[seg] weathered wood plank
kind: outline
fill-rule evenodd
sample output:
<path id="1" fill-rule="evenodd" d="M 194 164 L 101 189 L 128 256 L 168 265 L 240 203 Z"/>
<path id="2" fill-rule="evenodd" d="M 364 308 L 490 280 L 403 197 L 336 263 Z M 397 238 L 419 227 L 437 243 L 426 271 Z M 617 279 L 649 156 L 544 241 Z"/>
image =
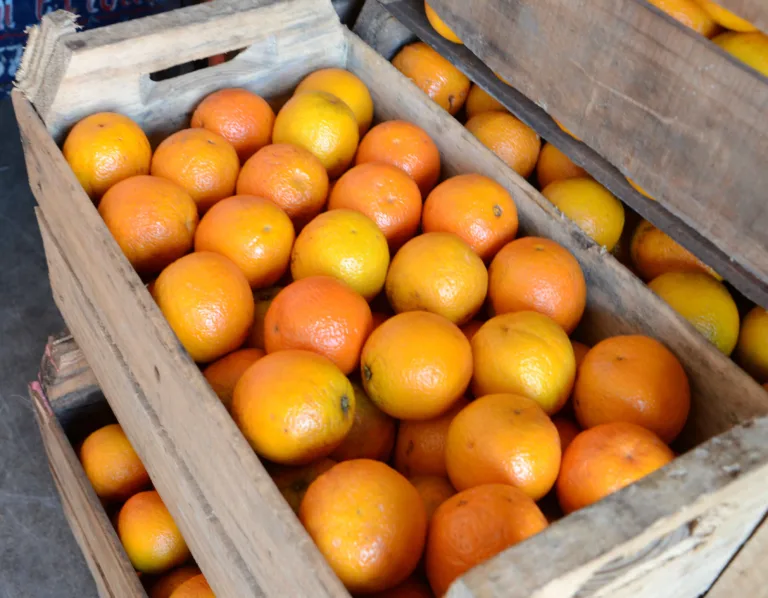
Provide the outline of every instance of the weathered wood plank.
<path id="1" fill-rule="evenodd" d="M 764 596 L 768 591 L 768 571 L 765 566 L 766 558 L 768 554 L 768 520 L 764 520 L 730 563 L 728 567 L 709 591 L 706 598 L 748 598 Z"/>

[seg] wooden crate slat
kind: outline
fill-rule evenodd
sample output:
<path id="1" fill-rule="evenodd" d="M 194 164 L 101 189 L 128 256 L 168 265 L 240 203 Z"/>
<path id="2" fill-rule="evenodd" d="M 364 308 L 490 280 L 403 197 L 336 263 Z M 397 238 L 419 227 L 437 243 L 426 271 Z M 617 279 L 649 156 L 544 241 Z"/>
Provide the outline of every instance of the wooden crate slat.
<path id="1" fill-rule="evenodd" d="M 749 598 L 763 596 L 768 588 L 768 571 L 765 567 L 765 560 L 768 553 L 768 520 L 763 520 L 749 540 L 736 555 L 708 593 L 706 598 Z"/>

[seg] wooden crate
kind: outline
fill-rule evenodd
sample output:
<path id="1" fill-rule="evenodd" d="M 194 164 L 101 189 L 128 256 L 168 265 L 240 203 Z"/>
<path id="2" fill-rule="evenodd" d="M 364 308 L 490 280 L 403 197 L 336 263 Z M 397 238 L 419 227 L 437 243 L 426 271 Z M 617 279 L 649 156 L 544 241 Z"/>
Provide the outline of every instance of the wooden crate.
<path id="1" fill-rule="evenodd" d="M 466 47 L 449 42 L 436 33 L 425 17 L 423 0 L 368 0 L 354 29 L 362 38 L 389 59 L 405 43 L 418 37 L 436 49 L 544 138 L 554 144 L 634 210 L 688 248 L 754 302 L 768 309 L 768 214 L 765 205 L 765 170 L 768 165 L 768 79 L 727 55 L 722 49 L 642 0 L 482 0 L 435 0 L 431 4 L 466 43 Z M 717 0 L 748 18 L 768 32 L 768 4 L 763 0 Z M 650 201 L 627 184 L 628 175 L 659 201 Z M 583 141 L 578 141 L 560 129 L 551 116 L 558 119 Z M 499 80 L 494 71 L 514 85 L 514 89 Z"/>
<path id="2" fill-rule="evenodd" d="M 522 232 L 548 237 L 568 248 L 579 260 L 588 282 L 588 304 L 580 334 L 587 343 L 633 331 L 658 338 L 679 356 L 692 382 L 693 408 L 680 447 L 696 447 L 659 472 L 593 506 L 566 517 L 541 534 L 501 554 L 467 574 L 453 586 L 450 596 L 627 596 L 694 597 L 706 589 L 764 515 L 768 494 L 760 480 L 768 470 L 768 401 L 763 390 L 573 224 L 561 217 L 552 205 L 355 35 L 341 27 L 328 0 L 216 0 L 205 4 L 92 32 L 77 33 L 62 13 L 50 14 L 31 39 L 14 99 L 32 189 L 40 206 L 38 214 L 55 299 L 111 405 L 217 595 L 240 598 L 251 596 L 348 596 L 272 483 L 265 470 L 170 329 L 142 283 L 128 263 L 66 163 L 57 145 L 73 122 L 96 110 L 116 109 L 137 120 L 154 140 L 184 125 L 192 108 L 208 93 L 225 86 L 244 86 L 271 99 L 285 96 L 305 74 L 324 66 L 343 66 L 359 76 L 371 90 L 378 120 L 403 119 L 417 123 L 431 135 L 441 151 L 446 176 L 469 172 L 487 175 L 507 188 L 517 203 Z M 178 63 L 247 47 L 230 62 L 165 81 L 152 81 L 148 74 Z"/>

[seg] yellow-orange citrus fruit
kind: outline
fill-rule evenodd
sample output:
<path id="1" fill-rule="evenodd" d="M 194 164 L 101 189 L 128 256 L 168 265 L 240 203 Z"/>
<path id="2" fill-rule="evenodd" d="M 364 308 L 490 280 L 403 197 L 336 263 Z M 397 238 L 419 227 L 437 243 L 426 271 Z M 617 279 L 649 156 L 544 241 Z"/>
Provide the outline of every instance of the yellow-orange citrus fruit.
<path id="1" fill-rule="evenodd" d="M 435 598 L 429 586 L 419 578 L 415 577 L 410 577 L 400 584 L 388 590 L 368 595 L 372 598 Z"/>
<path id="2" fill-rule="evenodd" d="M 696 0 L 649 0 L 649 2 L 675 19 L 687 27 L 706 37 L 710 37 L 717 32 L 717 24 L 707 12 L 698 4 Z"/>
<path id="3" fill-rule="evenodd" d="M 426 1 L 424 3 L 425 13 L 428 20 L 437 33 L 446 39 L 454 43 L 463 44 L 460 38 L 455 33 L 439 16 Z"/>
<path id="4" fill-rule="evenodd" d="M 761 307 L 754 307 L 745 317 L 742 324 L 736 351 L 736 359 L 743 368 L 759 382 L 768 382 L 768 312 Z"/>
<path id="5" fill-rule="evenodd" d="M 474 336 L 484 323 L 483 321 L 477 320 L 471 320 L 460 327 L 461 330 L 465 335 L 470 342 Z"/>
<path id="6" fill-rule="evenodd" d="M 466 124 L 467 129 L 511 168 L 521 176 L 526 177 L 531 175 L 536 165 L 539 155 L 541 142 L 539 137 L 533 130 L 518 119 L 510 114 L 502 112 L 483 112 L 470 119 Z"/>
<path id="7" fill-rule="evenodd" d="M 564 417 L 556 417 L 551 420 L 558 432 L 560 440 L 561 449 L 563 453 L 581 431 L 578 425 L 573 421 Z"/>
<path id="8" fill-rule="evenodd" d="M 216 598 L 214 593 L 203 575 L 199 574 L 185 582 L 172 593 L 170 598 Z"/>
<path id="9" fill-rule="evenodd" d="M 482 88 L 479 85 L 472 83 L 465 105 L 468 120 L 481 113 L 497 111 L 500 112 L 508 112 L 506 108 L 497 100 Z"/>
<path id="10" fill-rule="evenodd" d="M 365 458 L 387 462 L 393 450 L 397 426 L 394 419 L 379 409 L 369 398 L 360 384 L 353 382 L 356 404 L 354 421 L 352 427 L 342 443 L 330 454 L 331 458 L 340 461 Z"/>
<path id="11" fill-rule="evenodd" d="M 234 389 L 240 378 L 248 368 L 265 354 L 262 349 L 248 348 L 235 351 L 221 358 L 207 366 L 203 371 L 204 376 L 225 407 L 229 410 L 231 406 Z"/>
<path id="12" fill-rule="evenodd" d="M 383 323 L 372 333 L 365 344 L 361 358 L 361 368 L 363 384 L 367 394 L 381 410 L 398 419 L 431 419 L 447 411 L 464 394 L 472 375 L 472 353 L 469 342 L 459 328 L 443 317 L 423 311 L 414 311 L 396 315 Z"/>
<path id="13" fill-rule="evenodd" d="M 307 76 L 297 87 L 295 93 L 307 91 L 320 91 L 330 93 L 343 101 L 352 111 L 358 124 L 360 139 L 367 132 L 373 119 L 373 102 L 368 88 L 357 76 L 346 70 L 338 68 L 326 68 L 314 72 Z"/>
<path id="14" fill-rule="evenodd" d="M 110 187 L 129 177 L 148 174 L 150 169 L 151 151 L 150 143 L 141 128 L 128 117 L 112 112 L 102 112 L 88 116 L 77 123 L 67 135 L 62 150 L 64 156 L 85 191 L 93 201 L 98 200 Z"/>
<path id="15" fill-rule="evenodd" d="M 752 32 L 757 30 L 756 27 L 746 20 L 740 17 L 711 0 L 697 0 L 698 3 L 714 21 L 726 29 L 739 32 Z"/>
<path id="16" fill-rule="evenodd" d="M 712 41 L 734 57 L 763 75 L 768 77 L 768 35 L 757 31 L 749 33 L 726 32 L 715 37 Z"/>
<path id="17" fill-rule="evenodd" d="M 542 146 L 536 167 L 536 170 L 539 189 L 544 189 L 551 183 L 555 181 L 581 177 L 589 177 L 589 174 L 582 168 L 573 163 L 570 158 L 554 145 L 550 143 L 546 143 Z"/>
<path id="18" fill-rule="evenodd" d="M 275 286 L 264 289 L 256 290 L 253 292 L 255 305 L 254 317 L 252 329 L 247 342 L 248 346 L 260 349 L 265 349 L 265 320 L 266 314 L 272 302 L 277 295 L 284 287 Z"/>
<path id="19" fill-rule="evenodd" d="M 331 567 L 351 593 L 370 593 L 389 589 L 404 581 L 415 569 L 421 557 L 426 537 L 427 519 L 425 509 L 418 492 L 406 478 L 382 462 L 366 459 L 358 459 L 340 463 L 316 479 L 311 485 L 300 508 L 300 520 Z"/>
<path id="20" fill-rule="evenodd" d="M 590 348 L 586 345 L 577 341 L 571 341 L 572 347 L 573 347 L 576 364 L 577 369 L 580 368 L 583 361 Z"/>
<path id="21" fill-rule="evenodd" d="M 152 584 L 148 593 L 148 598 L 169 598 L 176 589 L 188 580 L 201 574 L 200 569 L 195 566 L 184 566 L 175 569 L 164 575 Z"/>
<path id="22" fill-rule="evenodd" d="M 279 466 L 276 472 L 272 474 L 272 478 L 275 484 L 294 512 L 298 515 L 301 503 L 309 487 L 314 480 L 338 463 L 330 458 L 323 458 L 313 463 L 300 467 L 295 467 Z"/>
<path id="23" fill-rule="evenodd" d="M 456 490 L 451 484 L 447 477 L 439 476 L 428 476 L 416 476 L 409 479 L 421 496 L 425 506 L 428 521 L 431 519 L 436 509 L 449 498 L 456 494 Z"/>

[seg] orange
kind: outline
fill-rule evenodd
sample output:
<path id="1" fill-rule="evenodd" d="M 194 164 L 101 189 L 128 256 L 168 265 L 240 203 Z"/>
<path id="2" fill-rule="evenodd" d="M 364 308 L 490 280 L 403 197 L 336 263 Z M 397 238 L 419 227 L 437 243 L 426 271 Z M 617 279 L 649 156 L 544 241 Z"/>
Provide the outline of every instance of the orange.
<path id="1" fill-rule="evenodd" d="M 586 345 L 577 341 L 571 341 L 574 352 L 577 370 L 580 368 L 583 361 L 590 348 Z"/>
<path id="2" fill-rule="evenodd" d="M 356 404 L 355 415 L 352 427 L 341 445 L 331 453 L 330 457 L 340 462 L 355 459 L 372 459 L 387 462 L 392 452 L 395 443 L 396 423 L 394 419 L 380 410 L 369 398 L 360 384 L 352 382 Z"/>
<path id="3" fill-rule="evenodd" d="M 502 484 L 487 484 L 459 492 L 438 507 L 430 523 L 426 552 L 426 567 L 428 579 L 436 596 L 443 596 L 453 581 L 473 567 L 546 528 L 548 524 L 546 519 L 533 500 L 516 487 Z"/>
<path id="4" fill-rule="evenodd" d="M 199 574 L 185 582 L 171 594 L 171 598 L 217 598 L 203 575 Z"/>
<path id="5" fill-rule="evenodd" d="M 285 350 L 265 356 L 248 369 L 235 387 L 232 408 L 233 419 L 258 454 L 278 464 L 291 465 L 304 465 L 327 456 L 342 442 L 353 424 L 355 411 L 355 394 L 350 382 L 330 360 L 320 355 L 302 350 Z"/>
<path id="6" fill-rule="evenodd" d="M 253 324 L 254 302 L 250 287 L 242 271 L 229 259 L 217 253 L 209 252 L 197 252 L 181 258 L 164 269 L 153 285 L 152 295 L 177 337 L 194 361 L 204 363 L 213 361 L 241 347 Z"/>
<path id="7" fill-rule="evenodd" d="M 542 195 L 552 203 L 598 244 L 611 251 L 618 242 L 623 230 L 625 217 L 623 204 L 606 189 L 591 178 L 582 177 L 556 181 L 552 183 L 542 190 Z"/>
<path id="8" fill-rule="evenodd" d="M 578 425 L 574 422 L 564 417 L 557 417 L 552 419 L 552 422 L 557 429 L 559 435 L 561 449 L 563 453 L 581 431 Z"/>
<path id="9" fill-rule="evenodd" d="M 425 506 L 428 521 L 431 519 L 436 509 L 449 498 L 457 493 L 447 478 L 440 476 L 417 476 L 409 479 L 420 494 Z"/>
<path id="10" fill-rule="evenodd" d="M 423 42 L 418 42 L 404 46 L 392 60 L 392 64 L 404 75 L 410 79 L 426 94 L 436 103 L 452 115 L 456 114 L 463 106 L 469 92 L 470 80 L 449 61 Z"/>
<path id="11" fill-rule="evenodd" d="M 547 494 L 555 483 L 560 466 L 561 450 L 558 430 L 541 408 L 534 400 L 516 394 L 494 394 L 478 398 L 459 412 L 450 424 L 446 443 L 445 456 L 448 475 L 454 487 L 461 491 L 473 487 L 492 483 L 509 484 L 520 489 L 533 499 L 538 500 Z"/>
<path id="12" fill-rule="evenodd" d="M 294 512 L 298 515 L 301 503 L 311 483 L 321 475 L 337 464 L 337 462 L 329 458 L 325 458 L 310 464 L 300 467 L 279 467 L 277 471 L 271 475 L 275 484 Z"/>
<path id="13" fill-rule="evenodd" d="M 372 312 L 373 324 L 373 328 L 374 330 L 382 324 L 392 316 L 386 313 L 378 312 Z"/>
<path id="14" fill-rule="evenodd" d="M 703 8 L 698 4 L 696 0 L 649 0 L 650 3 L 668 14 L 673 18 L 689 28 L 706 37 L 710 37 L 716 33 L 718 29 L 717 24 Z"/>
<path id="15" fill-rule="evenodd" d="M 62 149 L 63 154 L 83 188 L 92 200 L 96 201 L 112 186 L 129 177 L 148 174 L 150 169 L 151 151 L 150 143 L 141 128 L 128 117 L 112 112 L 102 112 L 88 116 L 77 123 L 68 134 Z"/>
<path id="16" fill-rule="evenodd" d="M 148 598 L 169 598 L 177 588 L 188 580 L 201 574 L 199 568 L 195 566 L 185 566 L 174 569 L 153 583 L 148 593 Z"/>
<path id="17" fill-rule="evenodd" d="M 551 183 L 555 181 L 590 176 L 582 167 L 575 165 L 568 156 L 551 143 L 545 143 L 541 149 L 536 168 L 537 177 L 539 189 L 543 189 Z"/>
<path id="18" fill-rule="evenodd" d="M 504 105 L 497 100 L 482 88 L 476 84 L 472 83 L 465 105 L 468 120 L 481 113 L 498 111 L 499 112 L 508 112 Z"/>
<path id="19" fill-rule="evenodd" d="M 331 567 L 351 593 L 369 593 L 390 589 L 405 580 L 415 569 L 421 557 L 425 542 L 427 522 L 426 512 L 418 492 L 410 482 L 400 474 L 381 462 L 367 459 L 358 459 L 339 463 L 312 483 L 300 508 L 300 520 Z"/>
<path id="20" fill-rule="evenodd" d="M 422 227 L 425 233 L 436 232 L 454 233 L 467 243 L 482 260 L 489 261 L 505 244 L 514 239 L 518 229 L 518 219 L 516 206 L 511 196 L 506 189 L 488 177 L 475 174 L 467 174 L 452 177 L 439 184 L 428 196 L 424 205 L 422 220 Z"/>
<path id="21" fill-rule="evenodd" d="M 723 27 L 729 30 L 741 32 L 752 32 L 757 30 L 754 25 L 711 0 L 697 0 L 700 7 L 708 14 L 710 18 Z"/>
<path id="22" fill-rule="evenodd" d="M 239 350 L 222 357 L 205 368 L 202 373 L 228 411 L 231 407 L 234 388 L 239 380 L 248 368 L 265 354 L 263 350 L 254 348 Z"/>
<path id="23" fill-rule="evenodd" d="M 240 162 L 234 147 L 223 137 L 206 129 L 195 128 L 182 130 L 168 137 L 158 146 L 152 159 L 151 174 L 171 180 L 185 189 L 196 203 L 200 212 L 204 213 L 220 200 L 233 195 L 240 167 Z"/>
<path id="24" fill-rule="evenodd" d="M 105 193 L 99 205 L 99 212 L 126 257 L 139 274 L 144 275 L 156 273 L 191 250 L 198 221 L 197 205 L 185 190 L 168 180 L 146 175 L 141 175 L 122 180 Z"/>
<path id="25" fill-rule="evenodd" d="M 237 181 L 237 193 L 262 197 L 269 200 L 279 207 L 290 217 L 298 230 L 323 210 L 328 196 L 329 185 L 328 174 L 320 160 L 309 151 L 296 145 L 286 144 L 274 144 L 263 148 L 254 154 L 243 166 Z"/>
<path id="26" fill-rule="evenodd" d="M 126 553 L 135 569 L 143 573 L 152 574 L 160 574 L 184 563 L 190 556 L 189 550 L 173 519 L 156 491 L 145 491 L 134 495 L 126 501 L 119 513 L 117 521 L 117 531 Z"/>
<path id="27" fill-rule="evenodd" d="M 734 57 L 763 75 L 768 77 L 768 35 L 757 31 L 749 33 L 726 32 L 715 37 L 712 41 Z"/>
<path id="28" fill-rule="evenodd" d="M 343 101 L 351 110 L 358 124 L 360 139 L 367 132 L 373 119 L 373 102 L 368 88 L 358 77 L 346 70 L 338 68 L 326 68 L 314 72 L 307 76 L 297 87 L 295 93 L 307 91 L 320 91 L 330 93 Z"/>
<path id="29" fill-rule="evenodd" d="M 466 124 L 466 128 L 482 143 L 492 151 L 513 170 L 525 178 L 532 174 L 538 159 L 541 144 L 539 136 L 529 127 L 511 114 L 500 112 L 484 112 L 473 117 Z"/>
<path id="30" fill-rule="evenodd" d="M 573 347 L 563 329 L 547 316 L 533 311 L 521 311 L 497 316 L 486 322 L 472 339 L 472 350 L 474 361 L 473 393 L 477 398 L 487 394 L 504 393 L 519 394 L 534 400 L 550 415 L 560 410 L 566 402 L 573 386 L 576 369 Z"/>
<path id="31" fill-rule="evenodd" d="M 630 249 L 632 263 L 639 276 L 646 282 L 668 272 L 702 272 L 708 274 L 718 280 L 723 279 L 689 251 L 676 242 L 668 235 L 646 221 L 641 221 L 637 227 L 632 237 Z"/>
<path id="32" fill-rule="evenodd" d="M 410 176 L 398 167 L 382 162 L 369 162 L 353 167 L 340 178 L 329 197 L 328 210 L 347 209 L 358 211 L 375 222 L 386 238 L 392 253 L 417 233 L 422 210 L 422 197 L 418 186 Z"/>
<path id="33" fill-rule="evenodd" d="M 282 107 L 277 116 L 273 132 L 274 143 L 291 143 L 307 149 L 317 157 L 326 169 L 330 178 L 336 178 L 342 174 L 353 161 L 359 140 L 359 127 L 354 113 L 342 99 L 323 91 L 306 91 L 297 93 Z"/>
<path id="34" fill-rule="evenodd" d="M 424 198 L 437 183 L 440 175 L 441 163 L 439 151 L 434 142 L 424 130 L 414 124 L 403 121 L 388 121 L 374 126 L 362 140 L 356 156 L 356 165 L 371 162 L 384 162 L 404 170 L 417 184 Z"/>
<path id="35" fill-rule="evenodd" d="M 479 320 L 471 320 L 463 325 L 460 328 L 470 342 L 474 336 L 484 323 Z"/>
<path id="36" fill-rule="evenodd" d="M 739 313 L 735 302 L 724 285 L 707 274 L 701 273 L 684 273 L 670 272 L 661 275 L 650 282 L 647 286 L 665 301 L 679 314 L 687 320 L 710 342 L 725 355 L 730 355 L 736 346 L 739 333 Z"/>
<path id="37" fill-rule="evenodd" d="M 449 26 L 441 19 L 430 5 L 425 1 L 424 3 L 425 13 L 428 20 L 437 33 L 446 39 L 454 43 L 463 44 L 461 40 Z"/>
<path id="38" fill-rule="evenodd" d="M 393 259 L 386 280 L 385 289 L 389 302 L 397 313 L 422 310 L 438 314 L 457 324 L 463 324 L 469 320 L 479 311 L 485 299 L 488 286 L 488 273 L 483 262 L 462 239 L 452 233 L 442 232 L 430 232 L 413 238 L 400 249 Z"/>
<path id="39" fill-rule="evenodd" d="M 275 119 L 275 115 L 269 104 L 260 96 L 246 89 L 228 88 L 219 90 L 207 96 L 197 107 L 192 116 L 190 126 L 194 128 L 203 128 L 218 134 L 229 142 L 236 152 L 242 164 L 261 148 L 270 144 Z"/>
<path id="40" fill-rule="evenodd" d="M 291 256 L 291 273 L 295 281 L 311 276 L 323 275 L 333 277 L 343 282 L 367 300 L 371 300 L 380 292 L 384 285 L 389 265 L 389 251 L 386 237 L 370 218 L 354 210 L 340 209 L 321 214 L 306 226 L 297 237 Z"/>
<path id="41" fill-rule="evenodd" d="M 249 195 L 238 195 L 220 201 L 209 210 L 201 220 L 195 235 L 195 250 L 216 252 L 228 258 L 239 267 L 246 277 L 251 287 L 262 288 L 270 286 L 277 282 L 287 270 L 295 236 L 293 225 L 287 215 L 269 200 Z"/>
<path id="42" fill-rule="evenodd" d="M 372 598 L 434 598 L 432 591 L 426 583 L 412 576 L 402 583 L 388 590 L 369 595 Z"/>
<path id="43" fill-rule="evenodd" d="M 255 305 L 254 318 L 252 329 L 247 344 L 252 347 L 260 349 L 265 349 L 265 320 L 266 314 L 272 302 L 277 295 L 284 287 L 275 286 L 264 289 L 256 290 L 253 292 Z"/>
<path id="44" fill-rule="evenodd" d="M 469 342 L 458 328 L 442 316 L 422 311 L 415 311 L 396 315 L 379 326 L 366 341 L 361 358 L 361 368 L 363 384 L 367 394 L 381 410 L 396 418 L 422 420 L 435 418 L 444 413 L 464 394 L 472 375 L 472 353 Z"/>
<path id="45" fill-rule="evenodd" d="M 491 306 L 495 314 L 532 310 L 549 316 L 569 334 L 576 328 L 583 314 L 586 304 L 586 282 L 579 263 L 568 250 L 551 240 L 538 237 L 524 237 L 507 244 L 494 258 L 489 268 L 489 297 Z"/>
<path id="46" fill-rule="evenodd" d="M 105 501 L 123 501 L 150 484 L 150 480 L 146 470 L 122 429 L 117 423 L 102 427 L 90 434 L 81 445 L 79 455 L 83 468 L 97 495 Z"/>
<path id="47" fill-rule="evenodd" d="M 596 345 L 588 352 L 580 368 L 573 395 L 575 412 L 579 423 L 585 429 L 609 422 L 628 422 L 643 426 L 657 434 L 663 441 L 670 443 L 678 436 L 686 421 L 690 407 L 690 390 L 687 376 L 678 359 L 662 344 L 654 339 L 639 335 L 609 337 Z"/>
<path id="48" fill-rule="evenodd" d="M 416 476 L 432 476 L 447 477 L 447 473 L 445 452 L 449 426 L 458 413 L 470 403 L 463 397 L 458 399 L 448 411 L 433 419 L 417 421 L 401 421 L 398 429 L 393 462 L 395 468 L 409 478 Z"/>
<path id="49" fill-rule="evenodd" d="M 616 422 L 599 425 L 579 434 L 564 452 L 560 474 L 557 483 L 557 494 L 562 509 L 567 514 L 592 504 L 651 473 L 673 460 L 675 454 L 653 432 L 632 423 Z"/>
<path id="50" fill-rule="evenodd" d="M 743 368 L 759 382 L 768 382 L 768 312 L 760 306 L 753 308 L 745 317 L 742 324 L 736 351 L 736 359 Z"/>

